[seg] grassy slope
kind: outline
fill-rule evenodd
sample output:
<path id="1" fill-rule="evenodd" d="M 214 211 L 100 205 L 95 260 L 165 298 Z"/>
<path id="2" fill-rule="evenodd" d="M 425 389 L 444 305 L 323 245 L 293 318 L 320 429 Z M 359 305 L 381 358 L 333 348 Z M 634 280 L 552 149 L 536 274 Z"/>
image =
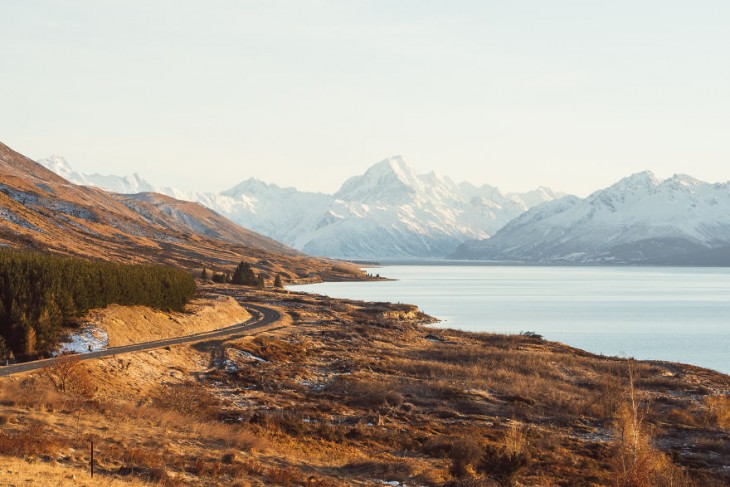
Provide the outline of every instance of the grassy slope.
<path id="1" fill-rule="evenodd" d="M 104 474 L 192 485 L 316 485 L 378 485 L 376 480 L 397 480 L 412 485 L 443 485 L 461 480 L 462 485 L 490 485 L 510 467 L 520 467 L 515 477 L 525 485 L 610 485 L 619 475 L 627 444 L 618 440 L 628 400 L 627 361 L 591 355 L 561 344 L 520 337 L 435 330 L 418 325 L 419 315 L 407 306 L 365 304 L 282 292 L 246 291 L 246 297 L 289 309 L 293 325 L 231 343 L 216 341 L 83 364 L 85 377 L 92 377 L 98 387 L 92 401 L 50 391 L 44 380 L 3 380 L 0 413 L 4 434 L 43 431 L 33 436 L 52 447 L 39 454 L 30 442 L 17 455 L 60 460 L 72 466 L 81 466 L 84 460 L 68 453 L 69 444 L 78 450 L 90 435 L 96 438 Z M 633 365 L 639 416 L 645 420 L 642 435 L 649 443 L 636 442 L 637 476 L 656 486 L 671 473 L 675 485 L 691 485 L 678 468 L 686 469 L 700 485 L 726 485 L 730 460 L 730 377 L 685 365 L 638 362 Z M 205 293 L 239 293 L 241 288 L 209 286 Z"/>

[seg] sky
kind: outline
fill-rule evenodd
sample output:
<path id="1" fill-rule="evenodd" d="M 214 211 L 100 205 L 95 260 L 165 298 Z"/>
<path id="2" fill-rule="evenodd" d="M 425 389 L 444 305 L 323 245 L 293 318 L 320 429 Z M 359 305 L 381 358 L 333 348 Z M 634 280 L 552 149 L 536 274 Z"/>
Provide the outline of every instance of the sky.
<path id="1" fill-rule="evenodd" d="M 335 192 L 345 179 L 392 155 L 400 155 L 421 173 L 437 171 L 457 181 L 493 184 L 506 191 L 525 191 L 542 185 L 583 196 L 632 173 L 648 169 L 663 177 L 682 172 L 712 182 L 730 180 L 730 6 L 726 0 L 556 0 L 404 1 L 332 0 L 152 0 L 0 0 L 0 141 L 34 159 L 60 154 L 79 172 L 125 175 L 136 172 L 155 185 L 200 191 L 222 191 L 249 177 L 305 190 Z"/>

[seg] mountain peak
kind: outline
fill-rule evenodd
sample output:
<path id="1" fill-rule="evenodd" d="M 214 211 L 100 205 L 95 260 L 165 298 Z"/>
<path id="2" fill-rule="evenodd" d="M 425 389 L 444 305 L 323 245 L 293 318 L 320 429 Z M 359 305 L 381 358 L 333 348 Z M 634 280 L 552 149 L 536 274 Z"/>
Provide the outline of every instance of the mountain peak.
<path id="1" fill-rule="evenodd" d="M 379 162 L 370 167 L 365 173 L 364 176 L 376 177 L 389 176 L 394 176 L 399 180 L 406 184 L 411 184 L 415 181 L 417 181 L 417 176 L 414 169 L 399 155 L 396 155 Z"/>
<path id="2" fill-rule="evenodd" d="M 55 154 L 43 159 L 36 161 L 43 166 L 67 180 L 74 182 L 81 179 L 79 174 L 75 171 L 64 157 Z"/>
<path id="3" fill-rule="evenodd" d="M 646 184 L 652 186 L 656 186 L 662 183 L 663 181 L 661 178 L 657 177 L 653 171 L 649 170 L 645 170 L 637 173 L 635 173 L 622 179 L 620 182 L 634 183 L 641 184 Z"/>
<path id="4" fill-rule="evenodd" d="M 685 174 L 675 174 L 664 182 L 670 182 L 673 184 L 684 186 L 695 186 L 703 183 L 703 182 L 689 175 Z"/>
<path id="5" fill-rule="evenodd" d="M 618 194 L 623 195 L 627 193 L 634 193 L 654 190 L 664 181 L 659 178 L 650 170 L 635 173 L 621 179 L 617 182 L 607 188 L 596 191 L 592 196 L 601 195 Z"/>
<path id="6" fill-rule="evenodd" d="M 226 196 L 237 197 L 243 195 L 253 195 L 272 190 L 278 190 L 282 188 L 272 183 L 268 183 L 254 177 L 249 178 L 244 180 L 232 188 L 221 193 Z"/>
<path id="7" fill-rule="evenodd" d="M 384 197 L 389 200 L 398 200 L 403 196 L 416 192 L 422 185 L 417 174 L 412 167 L 405 162 L 401 156 L 394 156 L 381 161 L 370 167 L 364 174 L 350 178 L 346 181 L 335 195 L 336 198 L 362 202 L 380 199 Z"/>

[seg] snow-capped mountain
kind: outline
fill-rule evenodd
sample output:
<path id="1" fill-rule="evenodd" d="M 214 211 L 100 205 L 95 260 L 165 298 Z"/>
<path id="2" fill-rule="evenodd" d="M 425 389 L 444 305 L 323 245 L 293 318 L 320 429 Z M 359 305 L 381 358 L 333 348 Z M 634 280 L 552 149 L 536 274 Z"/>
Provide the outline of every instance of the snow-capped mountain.
<path id="1" fill-rule="evenodd" d="M 398 156 L 377 163 L 361 175 L 348 179 L 334 195 L 306 192 L 249 179 L 222 193 L 185 193 L 171 188 L 145 189 L 141 191 L 155 191 L 180 199 L 199 202 L 245 227 L 268 236 L 309 254 L 343 258 L 442 257 L 451 253 L 464 240 L 487 238 L 511 220 L 533 206 L 560 197 L 545 187 L 525 194 L 503 194 L 496 188 L 486 185 L 479 187 L 466 183 L 456 184 L 447 177 L 434 173 L 419 175 Z M 136 192 L 126 178 L 78 174 L 55 156 L 38 162 L 74 182 L 126 193 Z M 147 183 L 135 176 L 140 186 Z"/>
<path id="2" fill-rule="evenodd" d="M 37 162 L 67 180 L 76 184 L 98 187 L 107 191 L 124 194 L 131 194 L 145 192 L 152 192 L 156 191 L 154 187 L 137 174 L 129 176 L 118 176 L 94 174 L 82 174 L 74 170 L 70 165 L 63 157 L 57 155 L 53 155 L 47 158 L 39 160 Z"/>
<path id="3" fill-rule="evenodd" d="M 452 256 L 456 258 L 537 262 L 546 263 L 645 263 L 668 264 L 718 264 L 730 257 L 730 183 L 709 184 L 685 175 L 676 175 L 663 181 L 648 171 L 630 176 L 605 189 L 600 190 L 583 199 L 570 196 L 535 207 L 508 224 L 490 239 L 463 243 Z"/>

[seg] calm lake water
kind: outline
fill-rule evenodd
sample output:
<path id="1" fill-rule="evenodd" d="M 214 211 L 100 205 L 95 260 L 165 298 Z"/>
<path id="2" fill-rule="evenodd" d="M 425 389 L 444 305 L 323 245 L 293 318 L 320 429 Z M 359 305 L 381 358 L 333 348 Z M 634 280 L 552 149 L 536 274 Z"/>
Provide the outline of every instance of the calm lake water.
<path id="1" fill-rule="evenodd" d="M 302 286 L 290 286 L 289 289 L 352 299 L 409 303 L 417 305 L 425 312 L 442 320 L 438 326 L 474 331 L 514 333 L 534 331 L 549 339 L 601 354 L 683 362 L 730 373 L 730 268 L 616 267 L 527 267 L 505 266 L 387 266 L 369 270 L 397 281 L 325 283 Z"/>

